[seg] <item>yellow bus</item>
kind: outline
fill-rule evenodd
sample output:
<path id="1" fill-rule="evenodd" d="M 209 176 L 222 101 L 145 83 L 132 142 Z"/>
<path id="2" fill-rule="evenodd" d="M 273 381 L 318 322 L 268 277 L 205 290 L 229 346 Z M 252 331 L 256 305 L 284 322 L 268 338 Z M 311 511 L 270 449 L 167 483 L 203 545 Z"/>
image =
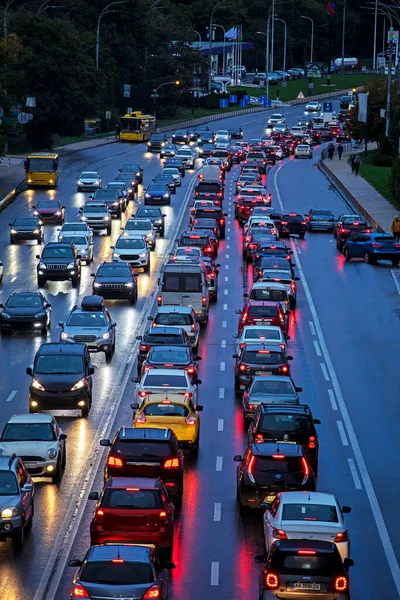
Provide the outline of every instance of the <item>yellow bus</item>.
<path id="1" fill-rule="evenodd" d="M 57 153 L 43 152 L 37 152 L 29 155 L 25 161 L 26 181 L 28 187 L 42 186 L 43 187 L 56 187 L 58 181 L 59 171 L 59 157 Z"/>
<path id="2" fill-rule="evenodd" d="M 135 111 L 130 114 L 127 114 L 121 117 L 120 126 L 120 141 L 145 141 L 149 139 L 151 134 L 156 131 L 156 118 L 150 115 L 146 115 L 139 111 Z"/>

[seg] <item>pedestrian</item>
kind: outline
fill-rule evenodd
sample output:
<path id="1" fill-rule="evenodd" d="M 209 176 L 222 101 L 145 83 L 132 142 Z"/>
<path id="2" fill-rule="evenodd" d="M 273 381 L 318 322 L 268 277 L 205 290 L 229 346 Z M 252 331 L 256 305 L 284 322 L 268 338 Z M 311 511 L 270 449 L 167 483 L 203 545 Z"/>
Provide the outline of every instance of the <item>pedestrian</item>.
<path id="1" fill-rule="evenodd" d="M 279 101 L 280 99 L 280 93 L 279 89 L 277 89 L 276 94 L 276 100 Z"/>
<path id="2" fill-rule="evenodd" d="M 355 175 L 358 175 L 361 164 L 361 161 L 359 156 L 357 155 L 354 160 L 354 171 Z"/>
<path id="3" fill-rule="evenodd" d="M 400 220 L 399 216 L 396 215 L 394 218 L 390 228 L 391 231 L 398 242 L 400 241 Z"/>
<path id="4" fill-rule="evenodd" d="M 339 143 L 338 147 L 337 148 L 339 159 L 340 161 L 341 159 L 342 154 L 344 150 L 344 149 L 342 145 L 342 144 Z"/>
<path id="5" fill-rule="evenodd" d="M 329 143 L 328 148 L 328 156 L 331 161 L 333 159 L 334 151 L 334 147 L 332 143 Z"/>
<path id="6" fill-rule="evenodd" d="M 356 158 L 355 154 L 352 154 L 349 161 L 351 166 L 352 173 L 354 174 L 355 170 L 355 164 L 354 166 L 355 158 Z"/>
<path id="7" fill-rule="evenodd" d="M 118 123 L 116 124 L 115 133 L 115 138 L 116 140 L 120 138 L 120 124 Z"/>

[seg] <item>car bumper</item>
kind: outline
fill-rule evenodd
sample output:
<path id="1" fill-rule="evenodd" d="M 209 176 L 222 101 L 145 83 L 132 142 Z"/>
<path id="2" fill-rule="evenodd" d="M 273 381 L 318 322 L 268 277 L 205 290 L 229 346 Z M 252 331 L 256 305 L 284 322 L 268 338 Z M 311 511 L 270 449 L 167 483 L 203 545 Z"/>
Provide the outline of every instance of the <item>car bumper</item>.
<path id="1" fill-rule="evenodd" d="M 49 459 L 41 461 L 25 461 L 24 459 L 24 464 L 28 471 L 31 476 L 38 477 L 50 477 L 56 472 L 57 466 L 57 458 L 51 460 Z"/>
<path id="2" fill-rule="evenodd" d="M 43 391 L 33 390 L 31 387 L 29 394 L 29 405 L 31 410 L 37 411 L 45 409 L 64 410 L 69 410 L 82 409 L 82 406 L 78 406 L 79 402 L 85 402 L 85 406 L 89 399 L 89 390 L 84 388 L 75 391 L 67 390 L 56 392 Z M 32 406 L 32 402 L 36 402 L 38 406 Z"/>
<path id="3" fill-rule="evenodd" d="M 292 234 L 298 235 L 304 233 L 306 233 L 307 229 L 306 225 L 300 228 L 298 227 L 282 227 L 282 226 L 278 228 L 281 236 L 286 235 L 294 235 Z"/>
<path id="4" fill-rule="evenodd" d="M 104 230 L 109 228 L 110 226 L 110 221 L 106 221 L 102 220 L 103 221 L 85 221 L 83 222 L 87 223 L 90 228 L 94 230 Z"/>
<path id="5" fill-rule="evenodd" d="M 41 238 L 42 233 L 35 234 L 31 232 L 21 232 L 11 233 L 10 231 L 10 236 L 14 241 L 19 240 L 37 240 Z"/>
<path id="6" fill-rule="evenodd" d="M 308 223 L 308 230 L 333 230 L 334 226 L 334 222 L 317 221 L 313 221 Z"/>
<path id="7" fill-rule="evenodd" d="M 100 187 L 98 184 L 78 184 L 77 187 L 82 191 L 94 191 L 101 188 Z"/>
<path id="8" fill-rule="evenodd" d="M 400 260 L 400 252 L 372 252 L 371 255 L 374 259 L 379 260 Z"/>
<path id="9" fill-rule="evenodd" d="M 136 298 L 136 293 L 135 288 L 119 289 L 114 290 L 110 289 L 105 289 L 101 287 L 99 288 L 93 288 L 93 295 L 97 295 L 101 296 L 105 299 L 110 299 L 110 300 L 114 299 L 118 300 L 119 299 L 123 299 L 130 300 Z"/>
<path id="10" fill-rule="evenodd" d="M 173 533 L 172 528 L 162 527 L 161 529 L 168 530 L 164 532 L 133 531 L 108 531 L 91 529 L 91 545 L 98 545 L 110 542 L 121 541 L 122 543 L 145 544 L 153 544 L 158 548 L 167 548 L 171 546 L 173 541 Z"/>
<path id="11" fill-rule="evenodd" d="M 114 258 L 112 259 L 118 262 L 126 262 L 132 266 L 136 268 L 140 268 L 145 267 L 149 264 L 150 260 L 150 257 L 134 259 L 130 258 L 127 258 L 123 256 L 120 256 L 120 258 Z"/>
<path id="12" fill-rule="evenodd" d="M 38 330 L 42 328 L 46 325 L 46 319 L 33 319 L 35 318 L 27 319 L 14 319 L 12 318 L 7 320 L 3 319 L 0 319 L 1 328 L 8 330 Z"/>
<path id="13" fill-rule="evenodd" d="M 73 339 L 63 339 L 59 342 L 70 344 L 79 343 L 84 343 L 87 347 L 90 352 L 104 352 L 110 349 L 112 345 L 113 341 L 111 337 L 107 340 L 104 339 L 87 342 L 78 340 L 76 341 Z"/>
<path id="14" fill-rule="evenodd" d="M 60 281 L 71 280 L 80 274 L 78 272 L 76 269 L 69 269 L 54 271 L 47 269 L 42 269 L 37 271 L 38 276 L 44 279 L 54 281 Z"/>
<path id="15" fill-rule="evenodd" d="M 0 539 L 5 539 L 11 537 L 19 531 L 22 525 L 22 520 L 20 516 L 12 518 L 8 520 L 0 520 Z"/>
<path id="16" fill-rule="evenodd" d="M 157 197 L 151 197 L 149 198 L 145 198 L 144 203 L 146 205 L 169 205 L 171 201 L 170 196 L 169 198 Z"/>
<path id="17" fill-rule="evenodd" d="M 304 600 L 311 600 L 314 598 L 320 600 L 350 600 L 350 594 L 346 592 L 344 593 L 335 593 L 329 592 L 325 593 L 317 592 L 314 594 L 310 593 L 310 591 L 304 591 L 304 593 L 299 593 L 299 591 L 280 591 L 282 590 L 269 591 L 265 590 L 260 596 L 260 600 L 274 600 L 278 599 L 287 600 L 293 600 L 297 599 Z"/>

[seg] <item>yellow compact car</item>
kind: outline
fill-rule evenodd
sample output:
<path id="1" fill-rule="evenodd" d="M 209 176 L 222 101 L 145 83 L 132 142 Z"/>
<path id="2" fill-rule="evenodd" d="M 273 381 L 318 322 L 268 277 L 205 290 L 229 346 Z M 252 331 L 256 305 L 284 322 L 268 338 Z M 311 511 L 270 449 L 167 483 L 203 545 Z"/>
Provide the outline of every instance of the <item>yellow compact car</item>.
<path id="1" fill-rule="evenodd" d="M 140 407 L 137 403 L 130 405 L 136 411 L 132 427 L 172 429 L 176 435 L 181 446 L 187 448 L 196 454 L 198 452 L 200 437 L 200 421 L 199 412 L 203 410 L 203 406 L 197 405 L 196 408 L 188 394 L 170 394 L 170 398 L 160 399 L 161 394 L 147 395 Z"/>

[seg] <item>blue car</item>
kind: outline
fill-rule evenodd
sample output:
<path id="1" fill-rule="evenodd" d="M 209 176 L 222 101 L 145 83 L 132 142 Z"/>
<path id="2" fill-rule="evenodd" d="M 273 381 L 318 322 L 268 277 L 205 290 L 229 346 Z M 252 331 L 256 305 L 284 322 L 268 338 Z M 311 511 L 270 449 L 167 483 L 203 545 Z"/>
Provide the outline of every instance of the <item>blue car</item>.
<path id="1" fill-rule="evenodd" d="M 364 258 L 365 262 L 373 264 L 380 260 L 390 260 L 396 267 L 400 261 L 400 243 L 397 242 L 396 238 L 389 234 L 371 233 L 358 233 L 346 241 L 343 253 L 347 262 L 354 258 Z"/>

